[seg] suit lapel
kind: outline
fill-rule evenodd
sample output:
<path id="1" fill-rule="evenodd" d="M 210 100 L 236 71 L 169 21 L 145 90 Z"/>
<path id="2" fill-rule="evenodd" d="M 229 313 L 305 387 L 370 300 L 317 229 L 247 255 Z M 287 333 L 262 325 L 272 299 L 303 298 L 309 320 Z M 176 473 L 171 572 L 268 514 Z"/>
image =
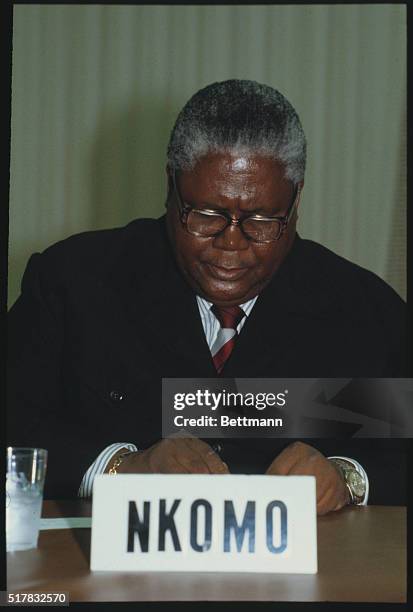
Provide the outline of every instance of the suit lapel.
<path id="1" fill-rule="evenodd" d="M 195 295 L 182 277 L 175 264 L 174 257 L 167 238 L 164 220 L 160 219 L 152 236 L 146 238 L 142 250 L 142 240 L 132 240 L 120 262 L 111 272 L 110 285 L 115 287 L 115 292 L 121 303 L 120 323 L 127 330 L 123 336 L 124 355 L 135 363 L 138 344 L 145 346 L 152 359 L 156 361 L 159 369 L 167 376 L 174 372 L 173 376 L 214 376 L 215 372 L 209 349 L 205 337 Z M 147 249 L 147 244 L 151 244 L 151 253 Z"/>
<path id="2" fill-rule="evenodd" d="M 253 377 L 262 375 L 264 365 L 269 361 L 275 365 L 286 359 L 286 354 L 292 350 L 289 325 L 288 324 L 292 301 L 290 296 L 292 292 L 284 262 L 283 267 L 259 296 L 248 318 L 244 325 L 231 355 L 222 372 L 223 376 Z M 275 370 L 273 376 L 278 376 Z"/>
<path id="3" fill-rule="evenodd" d="M 259 296 L 241 332 L 234 349 L 222 372 L 222 376 L 255 377 L 262 377 L 265 371 L 268 376 L 275 377 L 289 376 L 288 372 L 297 371 L 297 353 L 308 338 L 312 343 L 310 321 L 319 319 L 330 309 L 332 296 L 326 289 L 324 280 L 315 268 L 314 262 L 309 261 L 301 240 L 297 234 L 293 247 L 280 268 L 269 284 Z"/>
<path id="4" fill-rule="evenodd" d="M 161 351 L 167 349 L 170 354 L 175 354 L 179 359 L 181 376 L 204 376 L 209 375 L 213 376 L 215 372 L 209 348 L 205 336 L 195 295 L 175 267 L 174 263 L 171 259 L 170 268 L 161 293 L 146 312 L 141 332 L 157 344 Z"/>

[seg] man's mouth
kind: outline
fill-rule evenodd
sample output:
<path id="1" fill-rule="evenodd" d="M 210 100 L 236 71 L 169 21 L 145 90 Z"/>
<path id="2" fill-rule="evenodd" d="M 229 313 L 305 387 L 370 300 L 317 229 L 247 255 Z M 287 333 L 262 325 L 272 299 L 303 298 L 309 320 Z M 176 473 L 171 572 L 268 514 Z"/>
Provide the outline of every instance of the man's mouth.
<path id="1" fill-rule="evenodd" d="M 209 272 L 212 277 L 218 280 L 229 281 L 234 281 L 239 279 L 247 272 L 248 268 L 246 267 L 227 267 L 217 266 L 206 262 L 206 266 Z"/>

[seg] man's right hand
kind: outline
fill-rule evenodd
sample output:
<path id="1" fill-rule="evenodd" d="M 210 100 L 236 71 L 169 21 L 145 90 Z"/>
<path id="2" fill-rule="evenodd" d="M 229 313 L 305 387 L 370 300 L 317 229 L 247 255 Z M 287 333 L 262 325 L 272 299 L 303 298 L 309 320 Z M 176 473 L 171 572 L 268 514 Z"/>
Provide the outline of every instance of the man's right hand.
<path id="1" fill-rule="evenodd" d="M 117 469 L 117 473 L 171 473 L 222 474 L 229 473 L 228 467 L 207 443 L 195 437 L 187 438 L 178 437 L 164 439 L 144 451 L 135 452 L 125 457 Z M 112 466 L 116 456 L 109 462 Z"/>

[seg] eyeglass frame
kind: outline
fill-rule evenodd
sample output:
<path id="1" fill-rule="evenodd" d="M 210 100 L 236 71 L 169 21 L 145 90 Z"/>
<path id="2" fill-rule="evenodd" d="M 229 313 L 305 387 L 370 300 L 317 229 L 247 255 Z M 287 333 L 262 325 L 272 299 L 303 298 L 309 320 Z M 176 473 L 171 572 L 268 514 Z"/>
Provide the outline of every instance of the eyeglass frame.
<path id="1" fill-rule="evenodd" d="M 287 210 L 286 214 L 282 216 L 266 217 L 259 215 L 248 215 L 235 219 L 229 215 L 226 211 L 219 212 L 209 209 L 198 209 L 183 201 L 176 182 L 176 170 L 172 174 L 173 185 L 177 198 L 181 224 L 182 222 L 189 234 L 204 238 L 215 237 L 223 233 L 229 226 L 233 225 L 238 226 L 247 240 L 260 244 L 266 244 L 278 241 L 281 238 L 287 227 L 299 198 L 301 191 L 299 184 L 297 186 L 292 201 Z M 221 230 L 208 236 L 207 235 L 191 232 L 187 228 L 187 219 L 189 214 L 193 209 L 202 214 L 218 216 L 224 217 L 227 221 L 226 226 Z M 254 219 L 258 221 L 279 221 L 281 224 L 281 229 L 277 237 L 270 240 L 260 241 L 256 240 L 245 233 L 242 224 L 246 219 Z"/>

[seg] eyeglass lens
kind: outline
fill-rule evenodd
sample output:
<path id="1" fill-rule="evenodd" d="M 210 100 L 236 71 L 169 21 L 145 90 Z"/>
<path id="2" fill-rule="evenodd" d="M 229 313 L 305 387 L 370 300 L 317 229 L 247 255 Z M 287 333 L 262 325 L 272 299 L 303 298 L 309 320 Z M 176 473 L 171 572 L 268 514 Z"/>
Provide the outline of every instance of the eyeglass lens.
<path id="1" fill-rule="evenodd" d="M 201 213 L 195 210 L 191 210 L 188 214 L 187 221 L 187 228 L 189 232 L 206 237 L 216 235 L 225 229 L 228 224 L 228 220 L 223 216 L 218 214 L 214 215 Z M 276 220 L 258 220 L 250 218 L 246 218 L 241 224 L 244 233 L 254 241 L 263 242 L 277 239 L 282 229 L 282 225 L 280 221 Z"/>

